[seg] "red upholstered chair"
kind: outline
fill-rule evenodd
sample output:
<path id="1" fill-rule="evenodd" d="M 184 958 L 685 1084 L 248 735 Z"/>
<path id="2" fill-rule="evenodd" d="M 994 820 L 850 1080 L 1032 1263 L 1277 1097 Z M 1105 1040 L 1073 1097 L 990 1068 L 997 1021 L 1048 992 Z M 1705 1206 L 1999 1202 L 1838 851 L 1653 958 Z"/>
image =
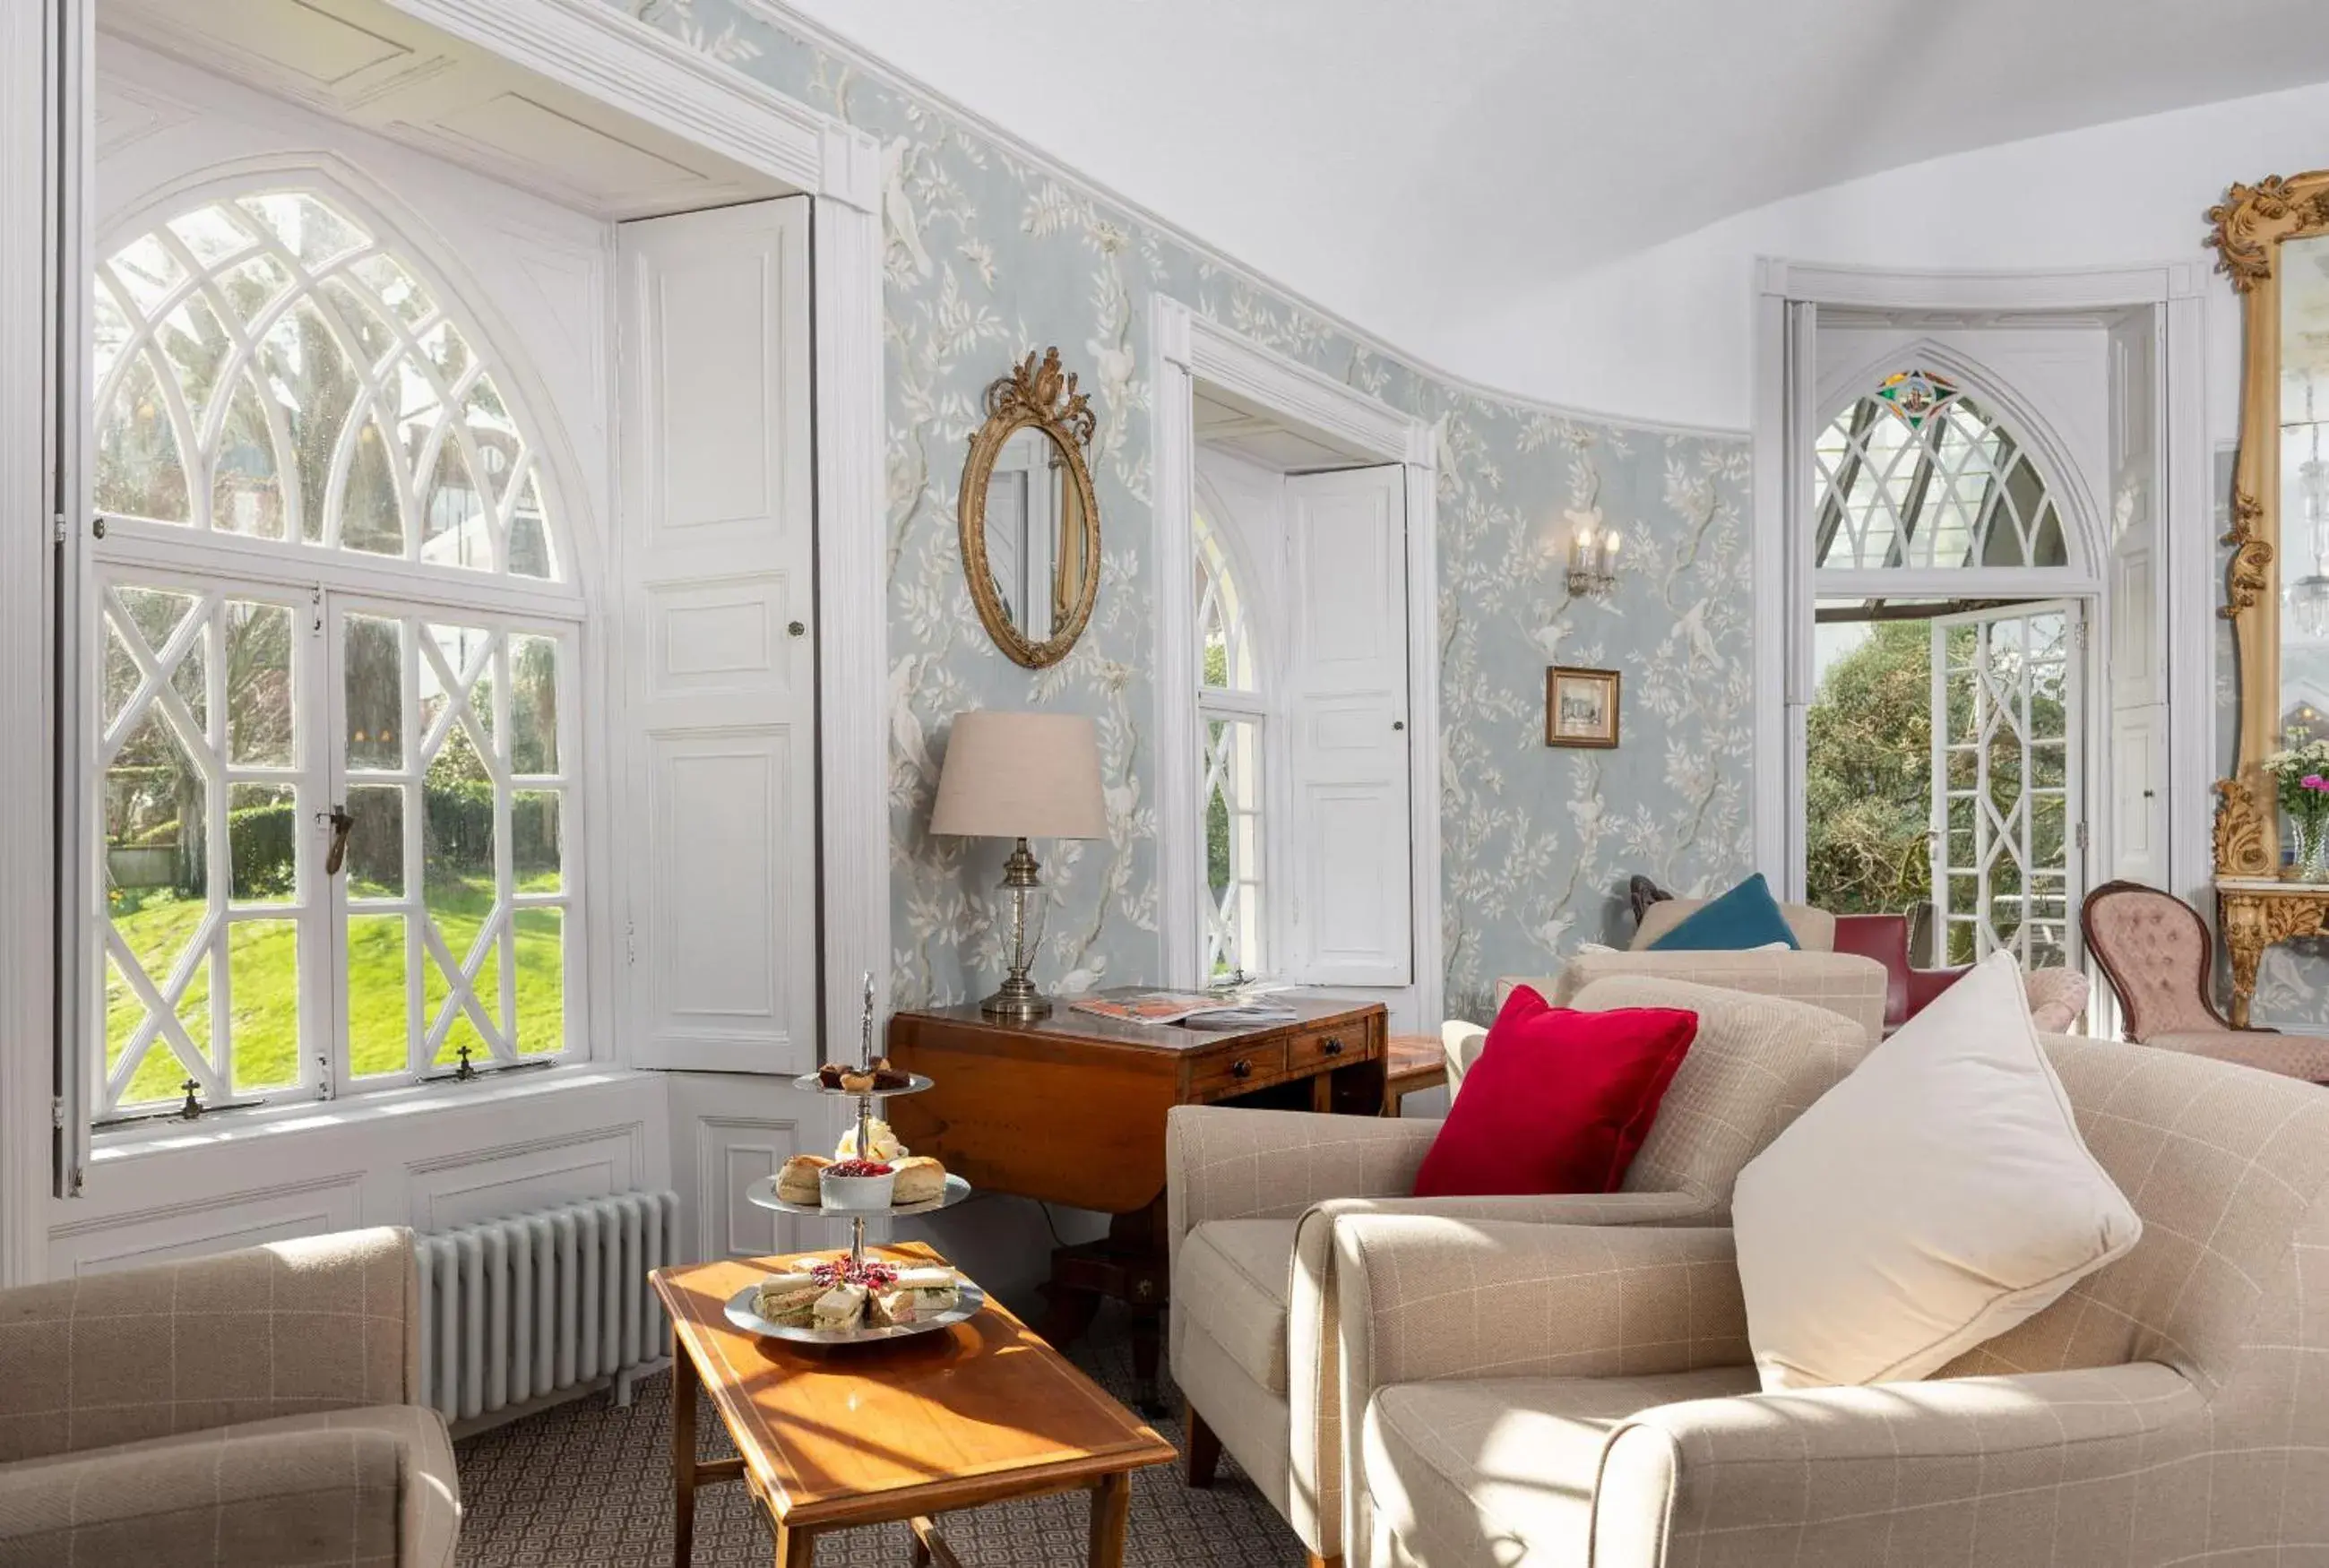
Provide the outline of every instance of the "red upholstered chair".
<path id="1" fill-rule="evenodd" d="M 2329 1039 L 2258 1029 L 2236 1030 L 2218 1013 L 2212 1000 L 2211 976 L 2214 940 L 2196 909 L 2169 893 L 2129 881 L 2111 881 L 2092 890 L 2082 904 L 2080 919 L 2088 947 L 2121 1004 L 2127 1040 L 2211 1057 L 2319 1083 L 2329 1082 Z"/>
<path id="2" fill-rule="evenodd" d="M 1906 915 L 1885 914 L 1839 915 L 1835 918 L 1835 951 L 1869 957 L 1884 966 L 1888 979 L 1885 1026 L 1887 1033 L 1898 1028 L 1968 971 L 1965 967 L 1919 969 L 1911 967 L 1909 953 L 1909 921 Z"/>

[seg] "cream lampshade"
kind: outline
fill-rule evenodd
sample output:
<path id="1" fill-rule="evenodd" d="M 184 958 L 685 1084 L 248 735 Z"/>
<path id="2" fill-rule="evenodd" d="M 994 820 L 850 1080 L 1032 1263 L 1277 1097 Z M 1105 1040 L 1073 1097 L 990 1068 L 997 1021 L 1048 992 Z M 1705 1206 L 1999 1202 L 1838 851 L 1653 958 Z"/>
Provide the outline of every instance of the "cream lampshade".
<path id="1" fill-rule="evenodd" d="M 1027 976 L 1041 940 L 1043 911 L 1038 865 L 1028 848 L 1029 838 L 1099 838 L 1108 831 L 1095 724 L 1087 716 L 982 710 L 957 715 L 948 741 L 929 831 L 946 835 L 1011 838 L 1017 840 L 1000 885 L 1013 909 L 1009 974 L 997 992 L 984 1000 L 982 1009 L 988 1017 L 1031 1021 L 1049 1016 L 1052 1006 Z"/>

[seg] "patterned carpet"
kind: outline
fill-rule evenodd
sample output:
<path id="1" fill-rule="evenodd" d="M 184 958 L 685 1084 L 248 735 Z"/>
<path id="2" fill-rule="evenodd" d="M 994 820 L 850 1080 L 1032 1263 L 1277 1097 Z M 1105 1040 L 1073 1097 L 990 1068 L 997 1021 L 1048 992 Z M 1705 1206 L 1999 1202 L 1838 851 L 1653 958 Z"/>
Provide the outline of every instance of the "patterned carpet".
<path id="1" fill-rule="evenodd" d="M 641 1383 L 631 1408 L 614 1410 L 603 1395 L 593 1395 L 465 1441 L 457 1449 L 465 1517 L 460 1563 L 472 1568 L 554 1568 L 570 1563 L 666 1568 L 672 1560 L 668 1384 L 659 1376 Z M 1155 1467 L 1135 1475 L 1127 1568 L 1281 1568 L 1304 1562 L 1299 1541 L 1225 1454 L 1216 1485 L 1207 1492 L 1187 1489 L 1176 1467 Z M 1024 1499 L 941 1516 L 946 1537 L 969 1568 L 1000 1568 L 1005 1564 L 1067 1568 L 1085 1563 L 1087 1503 L 1082 1493 Z M 771 1537 L 740 1484 L 721 1484 L 699 1491 L 693 1563 L 768 1568 Z M 910 1560 L 910 1536 L 900 1525 L 828 1535 L 817 1543 L 817 1568 L 903 1568 Z M 1105 1315 L 1071 1357 L 1117 1398 L 1130 1399 L 1130 1346 L 1118 1318 Z M 697 1418 L 705 1455 L 733 1452 L 708 1402 Z M 1177 1447 L 1183 1436 L 1178 1417 L 1153 1422 Z M 1166 1404 L 1177 1413 L 1180 1396 L 1167 1385 Z"/>

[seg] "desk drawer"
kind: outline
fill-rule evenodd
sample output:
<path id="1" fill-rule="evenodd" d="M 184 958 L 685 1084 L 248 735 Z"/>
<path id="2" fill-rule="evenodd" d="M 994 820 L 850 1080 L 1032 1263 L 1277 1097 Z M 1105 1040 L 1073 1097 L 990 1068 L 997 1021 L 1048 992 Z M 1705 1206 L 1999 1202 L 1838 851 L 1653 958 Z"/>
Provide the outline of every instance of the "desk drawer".
<path id="1" fill-rule="evenodd" d="M 1306 1033 L 1294 1038 L 1287 1047 L 1289 1067 L 1297 1074 L 1347 1066 L 1366 1060 L 1371 1056 L 1372 1032 L 1366 1023 L 1361 1022 Z"/>
<path id="2" fill-rule="evenodd" d="M 1240 1047 L 1193 1066 L 1190 1088 L 1193 1097 L 1209 1097 L 1237 1093 L 1248 1086 L 1257 1086 L 1280 1079 L 1287 1070 L 1287 1045 L 1282 1040 Z"/>

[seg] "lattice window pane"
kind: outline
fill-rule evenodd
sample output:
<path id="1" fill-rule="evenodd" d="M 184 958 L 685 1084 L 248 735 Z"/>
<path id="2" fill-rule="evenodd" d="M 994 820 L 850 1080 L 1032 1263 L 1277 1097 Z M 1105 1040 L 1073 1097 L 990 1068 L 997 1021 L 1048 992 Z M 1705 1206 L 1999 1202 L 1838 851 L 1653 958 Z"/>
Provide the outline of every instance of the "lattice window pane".
<path id="1" fill-rule="evenodd" d="M 1199 669 L 1196 674 L 1201 689 L 1252 692 L 1259 689 L 1259 671 L 1243 596 L 1218 536 L 1201 513 L 1194 518 Z"/>
<path id="2" fill-rule="evenodd" d="M 2032 458 L 1993 416 L 1944 375 L 1916 370 L 1893 375 L 1840 415 L 1814 444 L 1817 566 L 1831 569 L 2060 567 L 2068 564 L 2066 537 L 2058 510 Z"/>
<path id="3" fill-rule="evenodd" d="M 1264 954 L 1262 939 L 1263 843 L 1261 722 L 1254 718 L 1205 715 L 1202 801 L 1205 815 L 1208 888 L 1203 973 L 1210 980 L 1263 973 Z"/>
<path id="4" fill-rule="evenodd" d="M 313 192 L 281 191 L 216 202 L 179 215 L 121 248 L 97 268 L 95 321 L 98 371 L 96 493 L 99 509 L 118 515 L 207 530 L 540 578 L 556 577 L 560 564 L 537 476 L 538 460 L 476 345 L 407 267 L 357 220 Z"/>

